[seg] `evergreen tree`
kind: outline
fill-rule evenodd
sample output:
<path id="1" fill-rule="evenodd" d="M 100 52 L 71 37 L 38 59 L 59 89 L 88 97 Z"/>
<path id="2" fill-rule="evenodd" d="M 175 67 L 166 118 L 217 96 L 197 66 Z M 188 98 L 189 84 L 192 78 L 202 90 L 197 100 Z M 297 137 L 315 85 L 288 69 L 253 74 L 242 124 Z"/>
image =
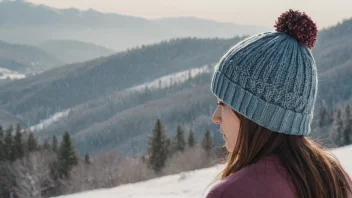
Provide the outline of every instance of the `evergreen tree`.
<path id="1" fill-rule="evenodd" d="M 4 134 L 2 126 L 0 124 L 0 162 L 4 160 L 5 160 L 4 145 Z"/>
<path id="2" fill-rule="evenodd" d="M 6 131 L 6 133 L 4 139 L 4 150 L 5 160 L 13 161 L 15 160 L 14 155 L 13 142 L 13 138 L 12 134 L 13 130 L 12 125 Z"/>
<path id="3" fill-rule="evenodd" d="M 319 126 L 322 127 L 329 123 L 329 114 L 326 108 L 324 107 L 326 106 L 322 106 L 319 113 Z"/>
<path id="4" fill-rule="evenodd" d="M 335 115 L 336 113 L 336 109 L 330 109 L 332 110 L 328 111 L 328 115 L 327 120 L 328 124 L 331 125 L 333 124 Z"/>
<path id="5" fill-rule="evenodd" d="M 59 174 L 61 178 L 68 177 L 69 175 L 70 170 L 78 163 L 78 158 L 72 143 L 71 138 L 69 132 L 66 131 L 63 136 L 62 141 L 60 145 L 60 147 L 58 151 L 58 158 Z"/>
<path id="6" fill-rule="evenodd" d="M 164 126 L 162 125 L 160 120 L 158 119 L 155 124 L 155 126 L 153 130 L 153 134 L 149 139 L 148 145 L 149 163 L 150 167 L 157 173 L 161 172 L 165 165 L 168 155 L 167 141 L 167 137 L 165 135 Z"/>
<path id="7" fill-rule="evenodd" d="M 167 151 L 166 151 L 168 155 L 168 157 L 172 157 L 173 154 L 175 149 L 175 145 L 174 141 L 173 141 L 168 138 L 166 138 L 165 143 L 166 141 L 165 146 L 167 149 Z"/>
<path id="8" fill-rule="evenodd" d="M 341 111 L 339 108 L 335 113 L 334 117 L 334 121 L 332 127 L 332 135 L 333 133 L 335 137 L 334 137 L 336 145 L 338 146 L 342 146 L 344 142 L 343 139 L 343 124 L 341 116 Z"/>
<path id="9" fill-rule="evenodd" d="M 21 133 L 21 127 L 19 123 L 17 123 L 16 128 L 16 133 Z"/>
<path id="10" fill-rule="evenodd" d="M 51 147 L 52 151 L 56 153 L 58 149 L 58 142 L 56 136 L 54 135 L 52 139 L 52 143 Z"/>
<path id="11" fill-rule="evenodd" d="M 7 128 L 6 132 L 9 132 L 11 135 L 13 131 L 13 126 L 11 124 L 8 129 Z"/>
<path id="12" fill-rule="evenodd" d="M 194 147 L 196 142 L 195 143 L 194 135 L 192 129 L 191 129 L 189 133 L 188 140 L 188 145 L 190 148 Z"/>
<path id="13" fill-rule="evenodd" d="M 90 157 L 88 153 L 86 153 L 84 157 L 84 160 L 85 164 L 89 164 L 87 165 L 91 164 Z"/>
<path id="14" fill-rule="evenodd" d="M 32 152 L 38 149 L 38 142 L 36 138 L 35 138 L 33 133 L 31 131 L 28 136 L 27 143 L 27 149 L 28 153 Z"/>
<path id="15" fill-rule="evenodd" d="M 22 158 L 24 154 L 24 144 L 22 135 L 20 126 L 21 125 L 17 124 L 15 137 L 14 138 L 13 146 L 14 156 L 15 159 Z"/>
<path id="16" fill-rule="evenodd" d="M 207 130 L 205 134 L 204 135 L 202 142 L 202 146 L 204 150 L 205 150 L 208 155 L 208 157 L 211 153 L 211 151 L 213 144 L 212 139 L 209 131 Z"/>
<path id="17" fill-rule="evenodd" d="M 49 145 L 48 140 L 49 139 L 45 138 L 43 144 L 43 149 L 46 150 L 50 150 L 50 143 Z"/>
<path id="18" fill-rule="evenodd" d="M 176 149 L 175 147 L 176 151 L 178 151 L 183 152 L 185 148 L 186 143 L 185 142 L 184 133 L 183 129 L 179 126 L 177 128 L 177 132 L 175 140 L 176 145 Z"/>
<path id="19" fill-rule="evenodd" d="M 350 138 L 352 131 L 352 123 L 351 110 L 349 105 L 348 104 L 344 110 L 343 121 L 342 119 L 343 127 L 343 133 L 344 145 L 348 145 L 351 144 L 351 136 Z"/>

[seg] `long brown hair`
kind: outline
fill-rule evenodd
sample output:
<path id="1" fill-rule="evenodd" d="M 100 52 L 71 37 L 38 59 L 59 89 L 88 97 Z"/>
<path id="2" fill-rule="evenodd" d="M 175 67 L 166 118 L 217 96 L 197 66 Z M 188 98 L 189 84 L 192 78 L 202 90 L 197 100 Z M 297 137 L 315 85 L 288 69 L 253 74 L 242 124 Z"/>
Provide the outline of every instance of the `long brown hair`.
<path id="1" fill-rule="evenodd" d="M 233 152 L 229 153 L 227 164 L 220 177 L 222 179 L 257 161 L 263 157 L 273 153 L 278 156 L 282 162 L 290 176 L 299 198 L 346 198 L 351 195 L 351 180 L 338 161 L 333 155 L 324 150 L 322 146 L 306 137 L 302 136 L 290 135 L 274 132 L 260 126 L 254 122 L 235 112 L 241 121 L 239 136 Z"/>

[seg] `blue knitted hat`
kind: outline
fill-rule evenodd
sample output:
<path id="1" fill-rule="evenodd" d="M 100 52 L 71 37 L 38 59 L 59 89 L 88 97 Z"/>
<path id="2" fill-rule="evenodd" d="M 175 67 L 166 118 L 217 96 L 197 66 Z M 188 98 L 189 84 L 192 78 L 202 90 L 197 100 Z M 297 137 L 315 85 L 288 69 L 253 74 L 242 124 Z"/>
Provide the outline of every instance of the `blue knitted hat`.
<path id="1" fill-rule="evenodd" d="M 267 32 L 252 36 L 240 42 L 229 50 L 221 59 L 215 68 L 211 83 L 211 89 L 212 93 L 243 116 L 272 131 L 295 135 L 308 135 L 310 132 L 310 125 L 312 121 L 314 108 L 317 92 L 317 69 L 313 56 L 308 48 L 313 47 L 316 40 L 317 30 L 315 23 L 304 13 L 290 10 L 280 16 L 275 26 L 276 32 Z"/>

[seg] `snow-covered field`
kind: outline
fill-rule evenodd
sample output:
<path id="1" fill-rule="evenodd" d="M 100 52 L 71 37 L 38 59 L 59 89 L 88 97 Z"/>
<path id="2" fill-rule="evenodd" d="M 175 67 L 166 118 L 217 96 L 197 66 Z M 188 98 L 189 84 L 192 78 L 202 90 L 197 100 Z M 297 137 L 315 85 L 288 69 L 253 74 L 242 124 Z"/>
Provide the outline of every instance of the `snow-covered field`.
<path id="1" fill-rule="evenodd" d="M 224 165 L 218 165 L 213 167 L 179 174 L 175 175 L 167 176 L 146 181 L 133 184 L 122 185 L 111 189 L 102 189 L 84 192 L 65 196 L 60 196 L 60 198 L 200 198 L 205 196 L 211 187 L 208 187 L 219 172 L 220 173 Z M 346 170 L 352 175 L 352 146 L 348 146 L 333 150 L 333 152 L 340 161 Z"/>

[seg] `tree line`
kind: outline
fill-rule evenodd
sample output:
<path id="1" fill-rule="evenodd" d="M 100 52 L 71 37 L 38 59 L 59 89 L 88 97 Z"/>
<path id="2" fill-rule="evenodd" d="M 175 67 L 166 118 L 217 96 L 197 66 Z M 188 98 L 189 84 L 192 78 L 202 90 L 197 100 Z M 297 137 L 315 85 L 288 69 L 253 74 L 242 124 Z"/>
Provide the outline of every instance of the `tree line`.
<path id="1" fill-rule="evenodd" d="M 50 144 L 46 138 L 42 144 L 40 144 L 33 133 L 25 130 L 21 130 L 20 124 L 17 124 L 15 131 L 12 126 L 5 130 L 0 125 L 0 196 L 5 198 L 9 197 L 13 198 L 32 197 L 46 197 L 60 194 L 60 189 L 68 177 L 71 170 L 78 162 L 78 157 L 71 141 L 70 133 L 66 132 L 63 136 L 60 144 L 57 138 L 53 136 Z"/>
<path id="2" fill-rule="evenodd" d="M 158 119 L 155 124 L 152 134 L 148 140 L 148 151 L 131 157 L 125 157 L 115 150 L 111 150 L 100 153 L 92 157 L 87 153 L 81 159 L 77 154 L 74 141 L 72 140 L 69 132 L 65 132 L 63 136 L 59 139 L 54 135 L 50 139 L 46 138 L 40 143 L 32 132 L 26 130 L 22 130 L 19 123 L 14 130 L 12 126 L 5 130 L 0 126 L 0 197 L 8 198 L 38 198 L 56 196 L 94 189 L 114 187 L 126 183 L 132 183 L 153 178 L 211 166 L 217 163 L 217 158 L 211 133 L 208 130 L 204 135 L 203 139 L 198 143 L 192 130 L 189 131 L 187 139 L 184 130 L 181 126 L 177 127 L 175 136 L 171 138 L 166 137 L 162 122 Z"/>
<path id="3" fill-rule="evenodd" d="M 183 153 L 187 150 L 197 147 L 197 143 L 195 139 L 194 140 L 194 135 L 192 130 L 189 131 L 189 134 L 186 143 L 184 130 L 179 126 L 177 127 L 176 134 L 175 138 L 169 138 L 166 136 L 164 127 L 159 118 L 155 124 L 152 136 L 149 137 L 148 146 L 148 152 L 145 157 L 148 162 L 149 167 L 154 170 L 155 173 L 161 173 L 165 167 L 167 160 L 172 158 L 173 155 Z M 205 152 L 206 159 L 212 157 L 213 141 L 210 132 L 207 130 L 201 142 L 201 146 Z"/>
<path id="4" fill-rule="evenodd" d="M 317 120 L 318 122 L 319 129 L 326 128 L 329 130 L 329 137 L 332 141 L 334 145 L 334 146 L 338 147 L 342 146 L 349 145 L 352 143 L 352 124 L 351 107 L 350 105 L 346 105 L 341 107 L 340 107 L 329 110 L 326 107 L 322 106 L 319 111 Z"/>

